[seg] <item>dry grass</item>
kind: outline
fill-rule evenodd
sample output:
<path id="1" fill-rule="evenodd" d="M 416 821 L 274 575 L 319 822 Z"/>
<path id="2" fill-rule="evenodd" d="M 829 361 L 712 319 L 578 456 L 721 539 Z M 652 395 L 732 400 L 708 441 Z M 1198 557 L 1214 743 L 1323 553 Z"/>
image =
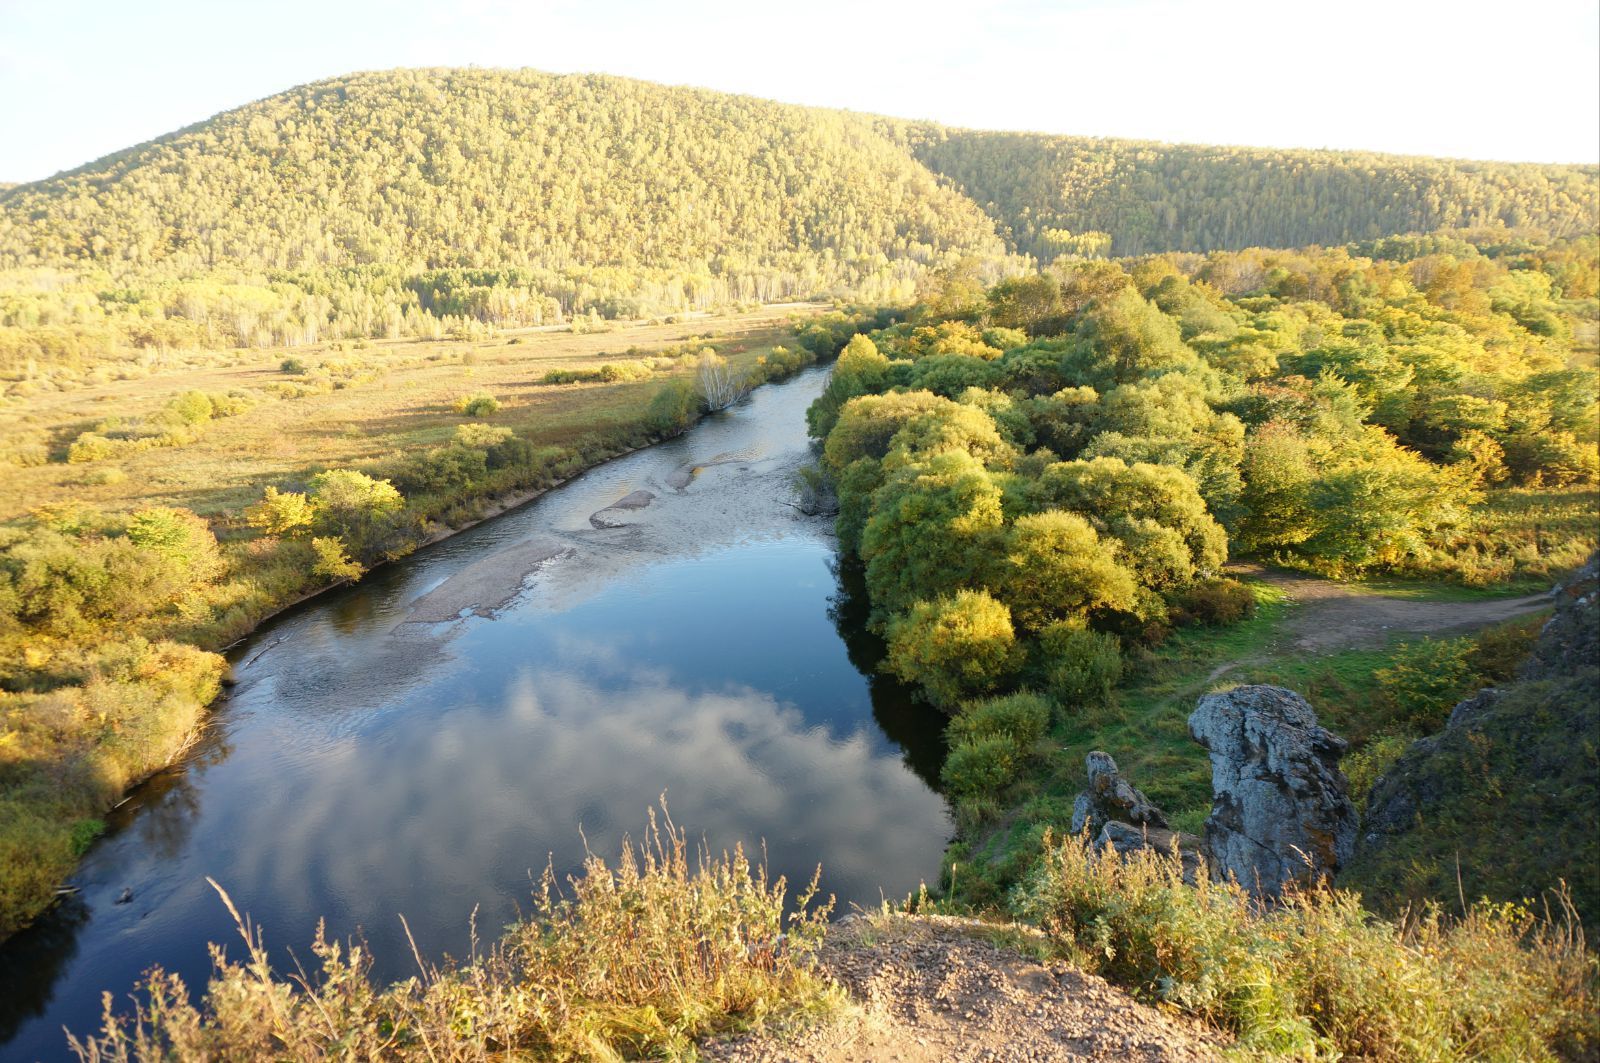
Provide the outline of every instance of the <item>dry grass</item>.
<path id="1" fill-rule="evenodd" d="M 689 847 L 685 833 L 652 817 L 642 845 L 626 843 L 615 869 L 592 853 L 564 898 L 547 871 L 532 919 L 512 927 L 487 953 L 459 966 L 437 968 L 417 957 L 419 975 L 384 989 L 368 978 L 370 958 L 359 944 L 341 945 L 319 936 L 312 948 L 321 969 L 285 977 L 272 970 L 262 933 L 222 894 L 246 944 L 246 960 L 234 963 L 214 944 L 215 970 L 202 1007 L 192 1005 L 181 979 L 158 970 L 151 972 L 134 1016 L 115 1017 L 109 994 L 101 1033 L 70 1041 L 79 1058 L 90 1063 L 240 1059 L 464 1060 L 676 1057 L 688 1054 L 697 1038 L 834 1009 L 844 996 L 814 971 L 813 956 L 824 935 L 831 903 L 815 905 L 815 882 L 791 903 L 782 878 L 773 882 L 739 850 L 717 856 Z"/>
<path id="2" fill-rule="evenodd" d="M 1545 1060 L 1579 1057 L 1600 1047 L 1596 957 L 1586 949 L 1581 928 L 1564 894 L 1557 894 L 1542 916 L 1524 907 L 1479 902 L 1452 918 L 1433 905 L 1394 922 L 1370 916 L 1354 894 L 1321 890 L 1293 896 L 1280 906 L 1264 908 L 1233 884 L 1184 885 L 1176 861 L 1147 850 L 1127 856 L 1092 852 L 1085 838 L 1047 839 L 1045 858 L 1021 897 L 1021 906 L 1075 962 L 1144 996 L 1180 1008 L 1236 1033 L 1243 1049 L 1265 1058 L 1319 1060 L 1350 1058 L 1390 1061 Z"/>
<path id="3" fill-rule="evenodd" d="M 636 415 L 669 372 L 688 374 L 692 365 L 660 370 L 651 380 L 550 386 L 539 382 L 551 369 L 589 369 L 620 360 L 631 347 L 648 354 L 704 336 L 737 363 L 752 363 L 762 350 L 786 339 L 795 309 L 772 308 L 745 315 L 695 318 L 678 324 L 633 326 L 596 334 L 527 330 L 484 341 L 370 341 L 304 348 L 226 352 L 238 362 L 194 367 L 182 363 L 154 375 L 82 389 L 37 394 L 0 408 L 0 437 L 41 439 L 54 461 L 6 470 L 0 481 L 0 521 L 12 520 L 41 505 L 73 499 L 116 512 L 153 504 L 180 505 L 208 517 L 231 515 L 257 499 L 263 484 L 303 478 L 316 469 L 359 466 L 415 449 L 447 443 L 463 418 L 453 405 L 464 396 L 487 391 L 502 404 L 484 423 L 508 426 L 544 445 L 563 445 Z M 253 392 L 265 401 L 214 426 L 194 444 L 133 454 L 121 460 L 70 466 L 62 460 L 69 441 L 109 417 L 134 418 L 152 413 L 173 396 L 188 390 Z M 295 398 L 274 398 L 276 389 L 306 384 L 306 377 L 284 373 L 279 365 L 291 356 L 313 370 L 331 363 L 338 388 Z M 120 483 L 96 483 L 95 471 L 112 467 L 127 475 Z"/>

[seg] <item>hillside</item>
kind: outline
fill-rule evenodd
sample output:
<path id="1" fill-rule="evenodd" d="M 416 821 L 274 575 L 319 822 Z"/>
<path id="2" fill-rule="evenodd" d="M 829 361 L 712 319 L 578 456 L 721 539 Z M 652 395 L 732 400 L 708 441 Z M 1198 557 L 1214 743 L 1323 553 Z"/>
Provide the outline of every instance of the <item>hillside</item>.
<path id="1" fill-rule="evenodd" d="M 1347 152 L 1164 144 L 1127 140 L 946 129 L 931 125 L 905 128 L 900 134 L 918 160 L 954 183 L 995 218 L 1016 250 L 1047 261 L 1063 251 L 1092 249 L 1115 255 L 1339 244 L 1402 233 L 1480 226 L 1535 227 L 1560 237 L 1593 232 L 1600 223 L 1600 188 L 1595 167 L 1479 162 Z M 1103 234 L 1104 238 L 1084 244 L 1083 234 Z"/>
<path id="2" fill-rule="evenodd" d="M 472 69 L 368 72 L 302 86 L 52 178 L 15 189 L 0 200 L 0 267 L 95 265 L 115 277 L 183 274 L 223 267 L 267 271 L 394 264 L 408 269 L 605 266 L 634 270 L 692 264 L 726 274 L 761 265 L 794 273 L 782 294 L 845 280 L 858 285 L 886 260 L 926 261 L 947 250 L 994 252 L 999 246 L 984 215 L 857 116 L 692 89 L 672 88 L 612 77 Z"/>
<path id="3" fill-rule="evenodd" d="M 1046 263 L 1055 257 L 1331 243 L 1458 226 L 1518 226 L 1559 236 L 1592 232 L 1600 195 L 1594 168 L 1459 162 L 1356 154 L 1197 147 L 961 130 L 597 75 L 551 75 L 529 70 L 429 69 L 361 73 L 301 86 L 39 182 L 0 190 L 0 374 L 26 391 L 77 384 L 97 364 L 122 373 L 146 351 L 304 345 L 343 338 L 481 338 L 496 328 L 671 315 L 685 311 L 819 296 L 902 305 L 915 297 L 931 269 L 975 262 L 985 282 L 1022 271 L 1021 253 Z"/>

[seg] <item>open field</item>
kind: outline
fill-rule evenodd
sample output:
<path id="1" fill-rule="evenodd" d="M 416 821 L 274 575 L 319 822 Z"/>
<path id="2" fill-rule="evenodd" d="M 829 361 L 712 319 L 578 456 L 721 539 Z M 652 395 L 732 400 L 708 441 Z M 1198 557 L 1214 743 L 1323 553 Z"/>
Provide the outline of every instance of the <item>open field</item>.
<path id="1" fill-rule="evenodd" d="M 149 505 L 180 505 L 212 520 L 226 520 L 259 498 L 263 484 L 302 481 L 316 470 L 364 465 L 415 448 L 445 444 L 465 417 L 454 406 L 464 396 L 488 392 L 500 403 L 499 411 L 474 420 L 513 429 L 540 446 L 561 446 L 636 415 L 667 375 L 664 367 L 645 380 L 541 385 L 546 372 L 633 361 L 700 338 L 741 366 L 790 335 L 789 318 L 817 310 L 811 304 L 768 308 L 750 314 L 695 317 L 675 324 L 644 324 L 587 334 L 539 329 L 512 331 L 488 341 L 373 341 L 239 352 L 237 364 L 187 368 L 81 389 L 35 395 L 0 408 L 0 436 L 36 439 L 48 449 L 46 464 L 8 469 L 0 484 L 0 522 L 14 519 L 42 505 L 71 501 L 119 512 Z M 155 448 L 101 461 L 67 463 L 67 448 L 77 436 L 114 417 L 127 421 L 153 414 L 172 398 L 194 389 L 212 393 L 244 392 L 255 401 L 247 411 L 212 423 L 202 437 L 188 445 Z M 286 374 L 279 366 L 292 358 L 307 367 L 305 374 Z"/>

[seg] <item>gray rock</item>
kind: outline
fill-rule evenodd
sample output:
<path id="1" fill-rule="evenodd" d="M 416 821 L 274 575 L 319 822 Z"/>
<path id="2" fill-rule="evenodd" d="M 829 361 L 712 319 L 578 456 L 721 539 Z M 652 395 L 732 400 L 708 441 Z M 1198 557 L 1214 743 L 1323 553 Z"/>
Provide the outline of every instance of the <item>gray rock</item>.
<path id="1" fill-rule="evenodd" d="M 1329 876 L 1352 857 L 1357 840 L 1358 816 L 1347 794 L 1347 781 L 1336 764 L 1347 743 L 1318 724 L 1312 707 L 1298 693 L 1275 686 L 1251 685 L 1202 697 L 1187 723 L 1191 736 L 1209 751 L 1213 780 L 1213 807 L 1205 826 L 1204 851 L 1214 879 L 1232 878 L 1260 897 L 1277 898 L 1286 884 L 1314 882 Z"/>
<path id="2" fill-rule="evenodd" d="M 1195 885 L 1203 865 L 1202 840 L 1194 835 L 1153 826 L 1138 826 L 1111 820 L 1104 825 L 1094 840 L 1093 850 L 1100 853 L 1108 846 L 1120 855 L 1126 856 L 1147 848 L 1168 857 L 1175 857 L 1180 863 L 1183 881 L 1190 885 Z"/>
<path id="3" fill-rule="evenodd" d="M 1163 813 L 1143 793 L 1133 786 L 1121 775 L 1113 758 L 1103 751 L 1093 751 L 1085 757 L 1089 788 L 1076 797 L 1071 831 L 1076 835 L 1086 831 L 1097 836 L 1106 824 L 1114 821 L 1137 826 L 1142 824 L 1164 829 L 1168 825 Z"/>
<path id="4" fill-rule="evenodd" d="M 1594 668 L 1600 660 L 1600 552 L 1591 555 L 1585 565 L 1554 590 L 1552 595 L 1555 612 L 1542 629 L 1532 652 L 1519 671 L 1519 679 L 1531 680 L 1571 676 Z"/>

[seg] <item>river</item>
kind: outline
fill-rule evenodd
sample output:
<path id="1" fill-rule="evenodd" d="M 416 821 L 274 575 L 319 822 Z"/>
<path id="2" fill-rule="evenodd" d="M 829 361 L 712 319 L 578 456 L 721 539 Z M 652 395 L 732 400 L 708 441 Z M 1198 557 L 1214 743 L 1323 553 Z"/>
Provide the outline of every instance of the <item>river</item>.
<path id="1" fill-rule="evenodd" d="M 823 889 L 846 906 L 897 898 L 934 879 L 951 826 L 946 805 L 931 786 L 942 758 L 940 719 L 869 668 L 877 650 L 835 573 L 835 547 L 828 524 L 792 507 L 794 472 L 809 459 L 803 412 L 827 379 L 815 368 L 707 419 L 682 437 L 600 466 L 536 500 L 266 623 L 232 655 L 237 683 L 186 760 L 135 790 L 72 879 L 82 891 L 0 949 L 0 1059 L 65 1059 L 64 1027 L 84 1032 L 98 1026 L 102 990 L 126 1004 L 136 982 L 155 964 L 203 987 L 210 941 L 242 946 L 208 875 L 264 930 L 279 967 L 305 956 L 320 918 L 333 938 L 364 936 L 384 982 L 415 973 L 401 913 L 425 958 L 467 954 L 472 917 L 484 937 L 517 918 L 547 862 L 561 875 L 577 869 L 585 847 L 613 856 L 625 832 L 638 835 L 663 792 L 674 820 L 718 850 L 741 841 L 800 886 L 821 863 Z"/>

